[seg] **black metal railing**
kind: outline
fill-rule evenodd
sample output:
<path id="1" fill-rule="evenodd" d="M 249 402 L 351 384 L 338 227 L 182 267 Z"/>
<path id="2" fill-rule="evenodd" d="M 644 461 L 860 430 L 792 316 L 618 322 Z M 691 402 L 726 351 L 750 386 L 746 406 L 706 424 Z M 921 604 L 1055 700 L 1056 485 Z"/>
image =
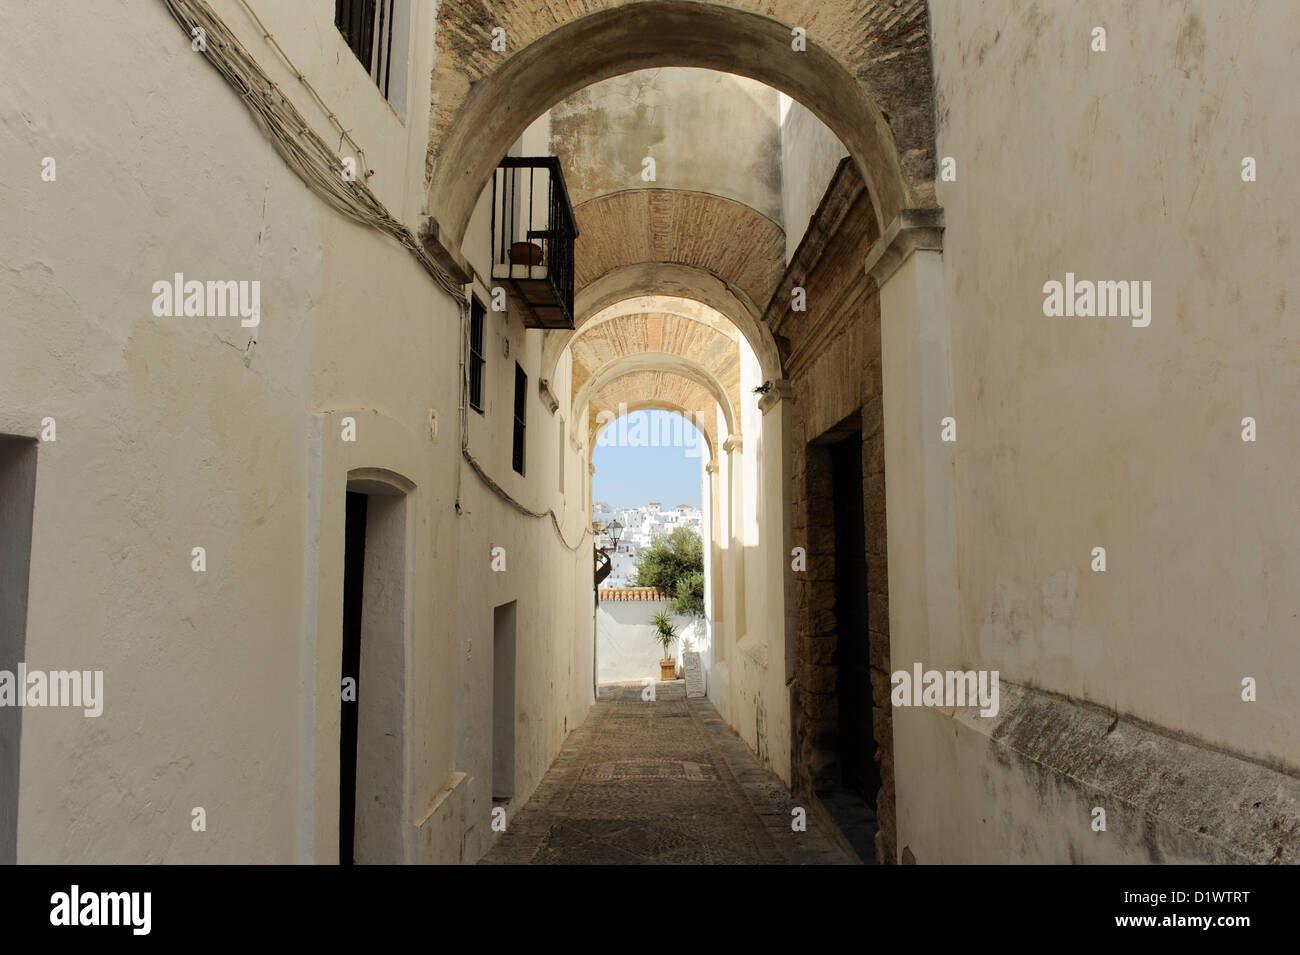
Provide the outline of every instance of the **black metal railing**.
<path id="1" fill-rule="evenodd" d="M 577 228 L 558 157 L 505 157 L 496 170 L 493 191 L 493 275 L 509 278 L 541 327 L 573 327 L 574 279 L 574 251 Z M 540 294 L 531 286 L 542 279 L 549 287 L 549 294 Z"/>

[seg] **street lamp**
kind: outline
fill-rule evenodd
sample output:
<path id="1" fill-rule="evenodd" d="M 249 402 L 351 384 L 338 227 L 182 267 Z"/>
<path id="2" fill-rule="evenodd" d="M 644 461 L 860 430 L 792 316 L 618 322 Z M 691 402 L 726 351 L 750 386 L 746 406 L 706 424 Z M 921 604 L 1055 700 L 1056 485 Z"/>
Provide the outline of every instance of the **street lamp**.
<path id="1" fill-rule="evenodd" d="M 607 532 L 616 546 L 621 537 L 624 527 L 616 518 L 607 528 Z"/>

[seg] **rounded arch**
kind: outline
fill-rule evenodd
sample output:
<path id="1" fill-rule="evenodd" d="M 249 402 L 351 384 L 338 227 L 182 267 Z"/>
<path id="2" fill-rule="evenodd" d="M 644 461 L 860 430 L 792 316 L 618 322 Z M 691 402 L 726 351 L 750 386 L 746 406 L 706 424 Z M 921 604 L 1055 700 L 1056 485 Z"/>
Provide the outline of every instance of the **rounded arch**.
<path id="1" fill-rule="evenodd" d="M 650 261 L 624 265 L 603 274 L 579 290 L 575 297 L 575 332 L 595 313 L 615 303 L 639 296 L 655 294 L 691 299 L 708 305 L 731 319 L 749 340 L 747 328 L 752 322 L 755 341 L 761 342 L 761 312 L 757 305 L 743 290 L 728 284 L 715 274 L 696 266 L 672 262 Z"/>
<path id="2" fill-rule="evenodd" d="M 619 419 L 640 411 L 659 410 L 679 414 L 695 428 L 705 442 L 708 452 L 708 460 L 716 460 L 718 451 L 712 431 L 705 427 L 699 427 L 692 421 L 694 411 L 668 399 L 656 398 L 636 401 L 625 404 L 625 409 L 597 426 L 591 431 L 591 439 L 586 450 L 589 465 L 593 463 L 594 453 L 600 434 L 608 428 L 616 424 Z"/>
<path id="3" fill-rule="evenodd" d="M 610 190 L 588 197 L 574 204 L 575 214 L 585 207 L 594 207 L 595 204 L 644 199 L 656 195 L 717 202 L 721 206 L 733 206 L 741 209 L 756 222 L 783 234 L 784 230 L 782 223 L 776 218 L 758 208 L 751 202 L 721 193 L 713 188 L 688 188 L 672 186 L 647 185 Z"/>
<path id="4" fill-rule="evenodd" d="M 734 339 L 740 336 L 740 331 L 732 320 L 717 310 L 697 300 L 681 297 L 656 294 L 648 294 L 618 301 L 599 310 L 586 319 L 580 328 L 575 330 L 574 338 L 592 330 L 607 322 L 631 316 L 653 314 L 677 316 L 688 321 L 701 323 Z"/>
<path id="5" fill-rule="evenodd" d="M 640 262 L 619 267 L 602 275 L 579 290 L 575 298 L 575 330 L 547 330 L 543 346 L 542 376 L 548 379 L 553 378 L 558 361 L 566 348 L 588 323 L 606 308 L 633 299 L 650 295 L 661 295 L 702 303 L 729 319 L 746 340 L 757 359 L 765 380 L 776 380 L 783 377 L 780 356 L 770 329 L 761 319 L 760 311 L 742 290 L 729 285 L 717 276 L 701 268 L 678 263 L 658 262 Z"/>
<path id="6" fill-rule="evenodd" d="M 440 53 L 434 72 L 435 115 L 430 137 L 429 212 L 456 248 L 463 240 L 475 203 L 496 164 L 532 120 L 576 90 L 616 75 L 653 67 L 701 67 L 746 76 L 781 90 L 805 106 L 842 139 L 868 185 L 880 232 L 906 207 L 933 203 L 933 127 L 927 14 L 922 3 L 901 11 L 888 0 L 832 0 L 814 5 L 790 4 L 801 23 L 785 23 L 743 8 L 750 3 L 668 0 L 622 3 L 617 0 L 586 0 L 585 8 L 602 8 L 572 20 L 570 3 L 516 4 L 500 2 L 444 7 L 438 30 Z M 523 38 L 526 45 L 497 65 L 490 51 L 491 29 L 501 24 L 508 37 Z M 792 26 L 813 30 L 803 51 L 792 50 Z M 901 149 L 883 110 L 887 109 L 906 134 Z M 902 165 L 906 153 L 916 174 L 910 183 Z"/>
<path id="7" fill-rule="evenodd" d="M 645 357 L 644 370 L 656 372 L 675 367 L 698 369 L 710 379 L 729 399 L 733 409 L 739 407 L 742 370 L 742 352 L 737 331 L 726 318 L 696 304 L 693 311 L 676 315 L 651 310 L 615 315 L 604 321 L 592 320 L 570 344 L 568 354 L 572 356 L 570 381 L 571 393 L 580 397 L 584 386 L 606 368 L 623 359 L 638 356 Z M 600 397 L 605 407 L 616 401 L 616 392 L 599 380 L 593 383 L 592 395 L 607 389 Z M 700 391 L 710 408 L 714 400 L 700 385 Z M 689 406 L 699 409 L 703 406 L 697 398 Z M 717 420 L 710 410 L 710 420 Z"/>
<path id="8" fill-rule="evenodd" d="M 389 469 L 380 467 L 363 467 L 351 469 L 347 472 L 347 482 L 348 490 L 385 496 L 393 496 L 411 494 L 416 490 L 416 484 L 403 475 Z"/>
<path id="9" fill-rule="evenodd" d="M 737 432 L 737 410 L 723 387 L 706 368 L 692 360 L 681 356 L 663 353 L 636 353 L 619 358 L 603 366 L 587 381 L 573 398 L 571 419 L 587 405 L 593 397 L 621 378 L 641 372 L 651 372 L 683 378 L 700 386 L 710 394 L 722 411 L 725 427 L 729 435 Z"/>

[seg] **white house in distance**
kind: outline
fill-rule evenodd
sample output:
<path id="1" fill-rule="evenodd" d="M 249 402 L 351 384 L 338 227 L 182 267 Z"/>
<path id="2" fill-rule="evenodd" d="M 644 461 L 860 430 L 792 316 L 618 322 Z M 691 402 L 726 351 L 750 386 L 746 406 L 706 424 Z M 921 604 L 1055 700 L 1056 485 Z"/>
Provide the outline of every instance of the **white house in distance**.
<path id="1" fill-rule="evenodd" d="M 592 523 L 604 529 L 616 519 L 624 529 L 612 555 L 611 573 L 603 585 L 608 588 L 634 586 L 636 561 L 638 554 L 658 537 L 666 536 L 678 527 L 689 527 L 702 536 L 702 511 L 698 508 L 683 503 L 666 511 L 660 502 L 652 502 L 636 508 L 615 508 L 604 502 L 595 502 L 592 507 Z"/>

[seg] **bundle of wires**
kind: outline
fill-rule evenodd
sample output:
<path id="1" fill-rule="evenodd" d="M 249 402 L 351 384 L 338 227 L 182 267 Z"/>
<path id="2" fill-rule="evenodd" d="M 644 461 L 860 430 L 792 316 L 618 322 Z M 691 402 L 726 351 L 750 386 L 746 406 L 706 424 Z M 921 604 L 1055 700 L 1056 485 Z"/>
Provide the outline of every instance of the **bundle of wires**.
<path id="1" fill-rule="evenodd" d="M 163 0 L 170 13 L 192 38 L 200 28 L 205 36 L 202 53 L 236 91 L 275 149 L 300 179 L 332 208 L 355 221 L 387 233 L 409 250 L 442 288 L 459 301 L 465 297 L 463 288 L 427 251 L 412 232 L 394 217 L 361 179 L 345 175 L 346 168 L 341 157 L 315 131 L 204 0 Z M 365 154 L 245 2 L 244 7 L 291 70 L 324 111 L 345 141 L 351 144 L 364 170 Z"/>
<path id="2" fill-rule="evenodd" d="M 343 160 L 316 132 L 204 0 L 162 0 L 190 38 L 201 28 L 204 40 L 202 52 L 240 96 L 275 149 L 300 179 L 332 208 L 351 219 L 387 233 L 408 249 L 446 292 L 460 305 L 462 330 L 462 366 L 468 344 L 468 308 L 464 289 L 428 252 L 407 227 L 389 214 L 388 210 L 361 179 L 346 176 Z M 577 551 L 591 530 L 586 528 L 575 545 L 567 541 L 555 510 L 535 511 L 522 504 L 488 475 L 469 450 L 465 375 L 462 367 L 461 442 L 462 456 L 488 488 L 522 514 L 537 519 L 549 517 L 562 544 L 570 551 Z M 244 0 L 239 0 L 263 34 L 340 133 L 340 144 L 348 142 L 364 169 L 364 152 Z M 456 506 L 460 514 L 459 487 Z"/>

